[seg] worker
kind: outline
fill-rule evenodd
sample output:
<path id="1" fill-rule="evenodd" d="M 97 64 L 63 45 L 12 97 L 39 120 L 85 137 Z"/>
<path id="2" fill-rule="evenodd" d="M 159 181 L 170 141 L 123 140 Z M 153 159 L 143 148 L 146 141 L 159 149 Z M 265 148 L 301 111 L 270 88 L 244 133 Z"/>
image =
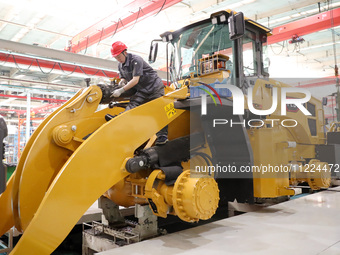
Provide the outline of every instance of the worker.
<path id="1" fill-rule="evenodd" d="M 119 83 L 119 88 L 113 91 L 111 97 L 120 97 L 122 93 L 130 89 L 134 88 L 136 92 L 130 97 L 130 101 L 125 110 L 126 111 L 164 95 L 164 86 L 156 71 L 139 56 L 127 52 L 127 46 L 120 41 L 112 43 L 111 53 L 114 58 L 119 62 L 118 67 L 121 81 Z M 156 145 L 160 145 L 165 144 L 168 140 L 168 128 L 166 126 L 156 134 L 157 138 L 155 142 Z"/>

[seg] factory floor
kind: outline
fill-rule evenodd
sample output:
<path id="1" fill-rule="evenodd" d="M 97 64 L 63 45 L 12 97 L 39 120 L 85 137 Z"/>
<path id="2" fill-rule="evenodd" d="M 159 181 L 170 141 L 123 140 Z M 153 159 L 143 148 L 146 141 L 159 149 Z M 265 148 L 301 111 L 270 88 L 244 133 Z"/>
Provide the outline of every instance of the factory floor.
<path id="1" fill-rule="evenodd" d="M 305 196 L 259 210 L 236 216 L 204 225 L 130 245 L 99 253 L 97 255 L 108 255 L 120 254 L 138 255 L 143 254 L 154 255 L 192 254 L 199 255 L 214 254 L 271 255 L 289 254 L 308 255 L 340 255 L 340 186 L 328 190 Z"/>

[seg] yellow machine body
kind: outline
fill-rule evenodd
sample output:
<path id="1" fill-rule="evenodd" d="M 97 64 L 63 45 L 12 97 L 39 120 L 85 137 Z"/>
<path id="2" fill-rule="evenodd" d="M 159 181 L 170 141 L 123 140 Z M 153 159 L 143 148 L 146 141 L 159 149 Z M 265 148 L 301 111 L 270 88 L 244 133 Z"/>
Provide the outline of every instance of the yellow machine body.
<path id="1" fill-rule="evenodd" d="M 100 196 L 104 195 L 119 205 L 127 207 L 137 204 L 148 204 L 155 215 L 166 218 L 168 214 L 175 215 L 185 222 L 193 222 L 209 219 L 215 214 L 223 193 L 215 175 L 208 172 L 203 173 L 191 168 L 191 165 L 210 166 L 209 159 L 214 157 L 215 150 L 204 136 L 200 145 L 193 149 L 195 153 L 184 159 L 180 156 L 190 152 L 183 150 L 183 144 L 187 145 L 192 134 L 202 132 L 201 115 L 192 113 L 188 107 L 176 107 L 189 101 L 191 90 L 201 82 L 222 80 L 230 77 L 230 72 L 218 70 L 211 73 L 207 72 L 185 78 L 166 88 L 166 95 L 125 112 L 123 107 L 116 107 L 97 110 L 100 102 L 105 97 L 103 88 L 98 85 L 81 90 L 65 104 L 45 119 L 33 134 L 25 147 L 16 170 L 7 185 L 7 189 L 0 196 L 0 236 L 12 227 L 16 227 L 23 235 L 11 254 L 37 255 L 51 254 L 65 238 L 84 213 Z M 299 111 L 289 112 L 284 117 L 280 115 L 280 107 L 272 114 L 263 119 L 265 126 L 248 128 L 245 134 L 252 148 L 253 165 L 289 166 L 292 170 L 288 172 L 262 173 L 254 173 L 251 180 L 253 184 L 253 198 L 258 199 L 278 198 L 295 195 L 290 186 L 302 182 L 307 182 L 313 190 L 329 187 L 330 173 L 327 163 L 316 160 L 315 145 L 325 144 L 325 138 L 322 105 L 317 99 L 313 98 L 308 102 L 315 106 L 315 116 L 306 116 Z M 145 166 L 142 159 L 133 166 L 141 169 L 134 172 L 128 169 L 128 162 L 140 156 L 138 152 L 161 150 L 161 147 L 154 146 L 155 134 L 168 124 L 169 129 L 169 144 L 181 144 L 167 152 L 170 159 L 175 153 L 181 159 L 176 166 L 181 171 L 169 184 L 165 168 Z M 253 88 L 253 105 L 259 109 L 268 109 L 272 103 L 272 95 L 268 84 L 280 91 L 285 84 L 271 80 L 258 79 Z M 285 127 L 280 124 L 284 118 L 293 119 L 299 123 L 296 127 Z M 307 162 L 325 170 L 311 174 L 306 167 Z M 309 118 L 316 122 L 316 135 L 311 135 L 308 125 Z M 118 115 L 110 121 L 105 121 L 105 114 Z M 205 57 L 199 63 L 210 61 L 210 57 Z M 226 62 L 229 58 L 219 55 Z M 258 27 L 268 34 L 266 28 Z M 247 23 L 257 24 L 247 19 Z M 290 96 L 298 97 L 302 95 L 295 94 Z"/>
<path id="2" fill-rule="evenodd" d="M 315 152 L 315 145 L 320 144 L 325 144 L 326 140 L 324 130 L 324 116 L 321 102 L 313 97 L 308 102 L 315 106 L 315 116 L 306 116 L 301 111 L 291 112 L 287 112 L 286 116 L 280 116 L 281 106 L 281 101 L 278 102 L 278 106 L 275 112 L 266 118 L 266 126 L 262 128 L 252 128 L 248 129 L 248 134 L 254 154 L 254 166 L 287 166 L 289 170 L 293 167 L 290 162 L 296 162 L 299 172 L 303 172 L 302 166 L 306 163 L 308 159 L 313 159 L 316 157 Z M 273 198 L 283 196 L 294 195 L 294 191 L 290 188 L 289 178 L 291 171 L 287 172 L 281 171 L 277 173 L 254 173 L 254 197 L 259 198 Z M 282 87 L 287 87 L 288 85 L 272 80 L 269 81 L 258 79 L 253 89 L 253 104 L 258 106 L 262 109 L 269 109 L 272 104 L 272 100 L 271 89 L 267 88 L 269 84 L 277 88 L 280 96 Z M 331 172 L 329 170 L 316 171 L 316 178 L 320 181 L 320 185 L 310 185 L 312 189 L 316 190 L 329 187 L 330 183 Z M 280 122 L 286 119 L 293 119 L 298 123 L 296 127 L 283 127 Z M 309 119 L 315 120 L 316 124 L 316 134 L 312 137 L 308 124 Z M 298 182 L 310 182 L 306 171 L 305 178 L 298 178 Z M 288 94 L 287 96 L 299 98 L 299 94 Z M 314 165 L 315 161 L 311 161 L 309 165 Z"/>

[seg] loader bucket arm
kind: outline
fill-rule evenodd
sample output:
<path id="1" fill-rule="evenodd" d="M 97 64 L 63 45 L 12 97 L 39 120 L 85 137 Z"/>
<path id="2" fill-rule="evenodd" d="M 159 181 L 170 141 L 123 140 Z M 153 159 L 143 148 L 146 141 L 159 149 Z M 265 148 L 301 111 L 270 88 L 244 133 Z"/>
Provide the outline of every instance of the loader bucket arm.
<path id="1" fill-rule="evenodd" d="M 11 200 L 13 184 L 13 176 L 14 178 L 13 174 L 8 181 L 6 187 L 6 189 L 0 196 L 0 236 L 7 232 L 10 228 L 14 226 L 14 220 L 13 213 L 11 205 Z"/>
<path id="2" fill-rule="evenodd" d="M 18 214 L 19 223 L 23 231 L 25 231 L 33 217 L 51 183 L 62 167 L 72 154 L 72 152 L 83 142 L 82 138 L 95 130 L 105 122 L 104 115 L 101 119 L 94 116 L 97 109 L 102 95 L 98 86 L 91 86 L 80 94 L 53 117 L 50 120 L 43 128 L 33 143 L 27 155 L 20 178 L 18 197 Z"/>
<path id="3" fill-rule="evenodd" d="M 175 113 L 167 114 L 166 109 L 178 98 L 184 98 L 187 92 L 187 88 L 183 88 L 165 96 L 157 99 L 121 114 L 107 123 L 102 124 L 91 135 L 72 151 L 72 147 L 68 148 L 69 157 L 49 183 L 47 191 L 40 190 L 43 194 L 43 198 L 27 227 L 23 235 L 11 254 L 50 254 L 64 239 L 84 213 L 94 202 L 112 186 L 130 174 L 125 169 L 125 163 L 128 158 L 133 157 L 134 151 L 163 127 L 173 121 L 185 111 L 178 109 Z M 78 121 L 79 125 L 85 128 L 87 122 L 83 119 L 85 124 L 81 123 L 82 119 L 76 120 L 71 119 L 61 124 L 68 126 Z M 50 125 L 50 133 L 57 126 Z M 34 142 L 30 151 L 36 150 Z M 102 116 L 103 112 L 94 113 Z M 63 113 L 59 112 L 54 118 Z M 19 187 L 20 192 L 26 193 Z M 23 172 L 27 171 L 24 165 Z"/>
<path id="4" fill-rule="evenodd" d="M 62 164 L 56 165 L 55 162 L 65 162 L 72 153 L 69 149 L 60 147 L 56 145 L 52 138 L 53 134 L 53 128 L 57 125 L 62 124 L 66 121 L 71 120 L 77 124 L 82 121 L 82 129 L 79 133 L 87 134 L 92 132 L 105 123 L 104 117 L 106 113 L 115 114 L 123 110 L 122 108 L 110 109 L 105 109 L 99 112 L 95 112 L 99 103 L 101 92 L 99 88 L 95 86 L 89 88 L 85 91 L 81 90 L 62 106 L 47 117 L 39 126 L 32 135 L 25 147 L 16 169 L 7 185 L 13 187 L 7 190 L 0 196 L 0 207 L 3 214 L 2 221 L 0 221 L 0 234 L 2 235 L 14 225 L 20 231 L 25 230 L 27 226 L 33 217 L 43 197 L 54 177 L 60 171 Z M 92 96 L 92 102 L 86 102 L 89 95 L 97 93 L 97 100 Z M 92 107 L 87 107 L 88 103 Z M 83 113 L 78 112 L 82 109 Z M 72 109 L 81 109 L 75 111 Z"/>
<path id="5" fill-rule="evenodd" d="M 27 143 L 22 153 L 16 169 L 7 183 L 7 187 L 4 193 L 0 195 L 0 212 L 2 212 L 0 224 L 0 236 L 7 232 L 10 228 L 14 226 L 15 222 L 17 222 L 16 226 L 19 231 L 21 230 L 18 213 L 18 194 L 20 179 L 24 163 L 27 157 L 27 155 L 33 143 L 43 128 L 49 121 L 54 116 L 81 94 L 81 90 L 79 90 L 74 96 L 63 105 L 46 117 L 33 133 Z"/>

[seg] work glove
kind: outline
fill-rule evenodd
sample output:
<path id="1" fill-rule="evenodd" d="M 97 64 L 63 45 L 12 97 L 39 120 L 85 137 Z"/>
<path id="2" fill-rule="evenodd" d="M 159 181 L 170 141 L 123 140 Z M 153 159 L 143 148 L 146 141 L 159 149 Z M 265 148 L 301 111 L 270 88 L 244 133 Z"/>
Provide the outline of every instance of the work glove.
<path id="1" fill-rule="evenodd" d="M 115 90 L 114 90 L 112 94 L 111 93 L 111 97 L 118 97 L 124 92 L 125 92 L 124 88 L 123 87 Z"/>
<path id="2" fill-rule="evenodd" d="M 121 79 L 118 84 L 118 88 L 119 86 L 120 88 L 126 85 L 126 81 L 122 79 Z"/>

